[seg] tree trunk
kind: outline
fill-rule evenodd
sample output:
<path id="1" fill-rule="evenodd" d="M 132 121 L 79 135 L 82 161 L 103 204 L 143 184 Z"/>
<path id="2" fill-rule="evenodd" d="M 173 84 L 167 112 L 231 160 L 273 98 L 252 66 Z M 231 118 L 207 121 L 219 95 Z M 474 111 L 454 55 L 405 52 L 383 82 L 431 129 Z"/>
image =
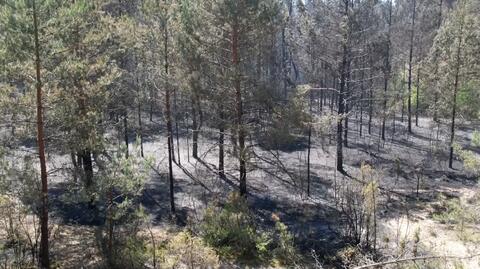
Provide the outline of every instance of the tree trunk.
<path id="1" fill-rule="evenodd" d="M 412 19 L 411 32 L 410 41 L 409 60 L 408 81 L 408 132 L 412 134 L 412 107 L 411 109 L 412 103 L 412 97 L 412 74 L 413 56 L 414 38 L 415 32 L 415 28 L 416 6 L 416 0 L 413 0 L 413 12 Z"/>
<path id="2" fill-rule="evenodd" d="M 342 119 L 344 115 L 345 111 L 345 92 L 346 74 L 348 54 L 348 47 L 347 45 L 348 35 L 346 32 L 344 35 L 342 62 L 340 70 L 340 89 L 338 95 L 338 110 L 337 131 L 337 145 L 336 149 L 337 161 L 337 170 L 342 173 L 344 172 L 343 163 L 343 121 Z M 346 1 L 345 6 L 344 16 L 348 18 L 348 2 Z"/>
<path id="3" fill-rule="evenodd" d="M 195 98 L 192 93 L 192 98 L 191 96 L 192 102 L 192 154 L 193 158 L 198 159 L 198 124 L 197 111 L 197 107 L 196 103 Z"/>
<path id="4" fill-rule="evenodd" d="M 108 229 L 107 234 L 108 238 L 107 239 L 107 256 L 108 262 L 111 267 L 113 266 L 113 248 L 114 242 L 113 244 L 114 237 L 113 208 L 113 187 L 111 187 L 108 192 L 107 214 L 107 225 Z"/>
<path id="5" fill-rule="evenodd" d="M 418 67 L 417 72 L 417 80 L 416 84 L 417 88 L 416 97 L 416 101 L 415 118 L 415 124 L 418 128 L 419 116 L 419 104 L 420 86 L 420 67 Z"/>
<path id="6" fill-rule="evenodd" d="M 438 121 L 437 102 L 438 104 L 438 94 L 437 89 L 434 94 L 434 110 L 433 121 L 436 122 Z M 443 0 L 440 0 L 439 7 L 439 17 L 437 23 L 437 30 L 441 27 L 442 19 L 443 4 Z M 436 75 L 438 71 L 438 67 L 437 64 L 435 67 L 434 74 L 436 77 Z"/>
<path id="7" fill-rule="evenodd" d="M 392 10 L 393 0 L 389 0 L 389 11 L 388 24 L 387 41 L 387 45 L 384 66 L 384 87 L 383 114 L 381 132 L 381 137 L 384 142 L 385 140 L 386 123 L 387 115 L 387 107 L 388 97 L 387 95 L 390 75 L 391 71 L 390 60 L 391 35 L 392 14 Z"/>
<path id="8" fill-rule="evenodd" d="M 175 128 L 175 132 L 177 148 L 177 152 L 178 164 L 181 165 L 180 149 L 179 142 L 179 129 L 178 124 L 177 105 L 177 92 L 178 91 L 174 90 L 174 108 Z"/>
<path id="9" fill-rule="evenodd" d="M 243 104 L 241 88 L 240 75 L 240 70 L 239 63 L 240 65 L 239 46 L 239 35 L 238 22 L 236 17 L 232 31 L 232 60 L 233 66 L 235 70 L 234 87 L 235 91 L 236 113 L 236 120 L 238 140 L 238 146 L 240 180 L 240 193 L 243 197 L 247 194 L 246 177 L 246 159 L 245 136 L 245 132 L 243 124 Z"/>
<path id="10" fill-rule="evenodd" d="M 224 113 L 223 109 L 224 109 L 222 104 L 220 104 L 219 111 L 219 117 L 220 121 L 219 128 L 219 160 L 218 166 L 219 176 L 223 178 L 225 177 L 224 164 L 224 134 L 225 130 L 224 123 Z"/>
<path id="11" fill-rule="evenodd" d="M 141 94 L 139 89 L 137 89 L 138 91 L 138 103 L 137 107 L 138 125 L 137 136 L 140 141 L 140 149 L 141 157 L 144 157 L 143 138 L 143 125 L 142 121 L 141 104 Z M 138 84 L 138 76 L 137 78 L 137 86 Z"/>
<path id="12" fill-rule="evenodd" d="M 310 165 L 311 145 L 311 140 L 312 128 L 312 124 L 310 121 L 308 128 L 308 139 L 307 158 L 307 196 L 310 196 L 310 184 L 311 180 L 310 169 Z M 312 92 L 310 92 L 309 97 L 309 108 L 310 114 L 313 118 L 312 111 Z"/>
<path id="13" fill-rule="evenodd" d="M 372 124 L 373 114 L 373 105 L 374 107 L 373 98 L 373 89 L 374 85 L 372 83 L 369 88 L 369 112 L 368 129 L 368 134 L 371 135 Z"/>
<path id="14" fill-rule="evenodd" d="M 37 138 L 41 176 L 41 210 L 40 217 L 41 221 L 40 260 L 40 266 L 42 269 L 46 269 L 50 268 L 49 249 L 48 213 L 48 183 L 45 152 L 45 140 L 44 129 L 43 114 L 42 91 L 41 70 L 40 47 L 38 33 L 38 25 L 37 16 L 36 1 L 32 1 L 33 7 L 34 40 L 35 52 L 36 87 L 37 132 Z"/>
<path id="15" fill-rule="evenodd" d="M 364 100 L 364 73 L 363 69 L 361 73 L 360 90 L 360 99 L 359 103 L 360 107 L 360 121 L 359 132 L 359 136 L 362 137 L 363 133 L 363 118 Z"/>
<path id="16" fill-rule="evenodd" d="M 401 120 L 402 124 L 404 122 L 405 104 L 404 96 L 405 88 L 404 90 L 405 84 L 405 62 L 403 62 L 403 68 L 402 79 L 402 83 L 401 90 L 402 88 L 401 97 L 402 108 L 401 113 Z"/>
<path id="17" fill-rule="evenodd" d="M 169 80 L 169 70 L 168 47 L 168 18 L 165 18 L 164 33 L 164 68 L 166 76 L 165 91 L 165 103 L 167 130 L 168 157 L 169 173 L 169 184 L 170 204 L 171 212 L 173 216 L 175 213 L 174 188 L 173 167 L 172 163 L 174 158 L 173 150 L 174 152 L 173 143 L 172 118 L 171 113 L 170 89 Z M 165 17 L 167 14 L 167 2 L 168 1 L 164 0 L 165 10 Z"/>
<path id="18" fill-rule="evenodd" d="M 460 26 L 459 37 L 458 35 L 459 41 L 457 47 L 456 56 L 455 77 L 454 84 L 454 88 L 452 104 L 452 115 L 451 126 L 450 145 L 449 164 L 449 168 L 453 169 L 453 145 L 455 137 L 455 128 L 456 112 L 457 100 L 457 96 L 459 85 L 459 80 L 461 60 L 461 48 L 463 41 L 463 22 L 464 24 L 463 20 Z"/>
<path id="19" fill-rule="evenodd" d="M 125 149 L 125 156 L 128 160 L 129 156 L 129 145 L 128 128 L 128 114 L 126 106 L 124 108 L 125 110 L 123 119 L 124 135 L 124 140 L 126 148 Z"/>
<path id="20" fill-rule="evenodd" d="M 351 74 L 350 70 L 351 66 L 351 62 L 349 59 L 347 63 L 346 78 L 345 85 L 346 87 L 345 92 L 345 96 L 344 100 L 345 104 L 345 115 L 344 120 L 345 124 L 344 131 L 344 138 L 343 143 L 344 141 L 344 147 L 348 147 L 348 141 L 349 121 L 349 116 L 350 108 L 349 104 L 350 92 L 350 84 Z"/>

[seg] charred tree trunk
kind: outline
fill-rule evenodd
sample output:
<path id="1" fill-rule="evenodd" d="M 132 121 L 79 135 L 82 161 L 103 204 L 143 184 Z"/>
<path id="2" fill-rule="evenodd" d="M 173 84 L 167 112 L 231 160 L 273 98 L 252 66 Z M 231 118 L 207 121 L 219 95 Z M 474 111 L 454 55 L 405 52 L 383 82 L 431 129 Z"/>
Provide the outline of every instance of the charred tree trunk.
<path id="1" fill-rule="evenodd" d="M 417 72 L 417 78 L 416 87 L 417 85 L 416 100 L 415 117 L 415 124 L 418 128 L 419 122 L 419 104 L 420 86 L 420 67 L 418 67 Z"/>
<path id="2" fill-rule="evenodd" d="M 416 0 L 413 0 L 413 10 L 412 21 L 411 30 L 410 41 L 409 60 L 408 81 L 408 132 L 412 134 L 412 99 L 412 76 L 413 54 L 414 41 L 415 29 L 416 7 Z"/>
<path id="3" fill-rule="evenodd" d="M 439 92 L 435 91 L 434 96 L 434 111 L 433 120 L 434 122 L 438 122 L 438 113 L 437 109 L 438 99 L 438 93 Z M 443 4 L 443 0 L 440 0 L 439 7 L 439 15 L 437 23 L 437 30 L 441 27 L 442 19 Z M 435 66 L 434 75 L 436 75 L 438 71 L 438 67 L 437 65 Z"/>
<path id="4" fill-rule="evenodd" d="M 140 141 L 140 149 L 141 157 L 144 157 L 143 138 L 143 124 L 142 120 L 141 103 L 141 96 L 140 89 L 137 89 L 138 93 L 138 98 L 137 111 L 138 123 L 137 136 Z M 137 78 L 137 86 L 138 84 L 138 76 Z"/>
<path id="5" fill-rule="evenodd" d="M 128 114 L 127 109 L 125 103 L 124 106 L 125 104 L 124 110 L 125 108 L 123 119 L 124 136 L 125 148 L 125 156 L 128 160 L 129 156 L 129 145 L 128 128 Z"/>
<path id="6" fill-rule="evenodd" d="M 344 116 L 345 114 L 344 120 L 345 124 L 344 129 L 344 138 L 343 143 L 344 141 L 344 147 L 348 147 L 348 140 L 349 116 L 350 108 L 349 104 L 350 92 L 350 73 L 351 64 L 350 60 L 348 60 L 347 65 L 345 86 L 345 96 L 344 100 L 345 104 L 345 111 Z"/>
<path id="7" fill-rule="evenodd" d="M 177 148 L 177 152 L 178 164 L 181 165 L 180 149 L 179 142 L 179 129 L 178 124 L 177 105 L 177 92 L 175 89 L 173 93 L 174 97 L 174 108 L 175 128 L 175 132 Z"/>
<path id="8" fill-rule="evenodd" d="M 220 121 L 219 126 L 219 155 L 218 166 L 219 176 L 223 178 L 225 177 L 224 164 L 224 139 L 225 134 L 224 120 L 225 122 L 224 109 L 222 103 L 219 108 L 219 117 Z"/>
<path id="9" fill-rule="evenodd" d="M 342 173 L 344 173 L 343 162 L 343 118 L 345 111 L 345 91 L 346 75 L 346 71 L 348 62 L 348 47 L 347 45 L 348 35 L 349 34 L 345 33 L 343 39 L 344 40 L 343 45 L 342 51 L 343 51 L 341 67 L 340 68 L 340 87 L 338 95 L 338 110 L 337 131 L 337 145 L 336 149 L 337 161 L 337 170 Z M 348 18 L 348 11 L 349 7 L 348 0 L 346 3 L 344 0 L 345 6 L 344 16 Z"/>
<path id="10" fill-rule="evenodd" d="M 373 114 L 373 105 L 374 107 L 373 98 L 373 89 L 374 85 L 370 85 L 369 90 L 369 111 L 368 128 L 368 134 L 371 135 L 372 124 Z"/>
<path id="11" fill-rule="evenodd" d="M 390 60 L 391 35 L 392 13 L 392 1 L 394 0 L 390 0 L 389 3 L 389 12 L 388 23 L 387 44 L 384 65 L 384 87 L 383 110 L 383 114 L 381 130 L 381 137 L 384 142 L 385 140 L 386 123 L 387 115 L 388 90 L 388 88 L 390 75 L 391 71 Z"/>
<path id="12" fill-rule="evenodd" d="M 192 103 L 191 108 L 192 106 L 192 154 L 193 158 L 198 159 L 198 117 L 196 101 L 194 96 L 192 95 L 191 101 Z"/>
<path id="13" fill-rule="evenodd" d="M 164 67 L 165 75 L 167 76 L 165 86 L 165 109 L 166 115 L 167 133 L 168 155 L 169 182 L 170 207 L 172 215 L 176 214 L 175 213 L 174 188 L 173 167 L 174 156 L 173 151 L 174 151 L 173 144 L 172 116 L 171 115 L 170 87 L 168 78 L 169 74 L 168 41 L 168 18 L 165 18 L 164 33 Z M 164 0 L 165 10 L 165 16 L 167 13 L 167 2 L 168 1 Z"/>
<path id="14" fill-rule="evenodd" d="M 41 69 L 40 48 L 38 33 L 38 22 L 37 17 L 36 0 L 32 1 L 33 7 L 34 40 L 35 58 L 36 82 L 36 95 L 37 129 L 37 138 L 41 178 L 41 207 L 40 218 L 41 222 L 40 233 L 41 231 L 40 240 L 40 266 L 42 269 L 46 269 L 50 268 L 49 247 L 48 214 L 48 183 L 45 150 L 45 140 L 43 114 L 42 91 Z"/>
<path id="15" fill-rule="evenodd" d="M 450 139 L 450 145 L 449 164 L 449 168 L 453 169 L 453 156 L 454 150 L 453 145 L 455 137 L 455 128 L 456 112 L 457 100 L 457 96 L 459 85 L 459 81 L 461 61 L 461 48 L 463 41 L 463 20 L 460 26 L 459 37 L 458 35 L 459 40 L 457 45 L 456 58 L 455 74 L 453 95 L 452 106 L 451 132 Z"/>
<path id="16" fill-rule="evenodd" d="M 404 61 L 403 66 L 402 81 L 402 85 L 401 90 L 402 88 L 401 97 L 402 106 L 401 115 L 401 120 L 402 124 L 404 122 L 405 106 L 405 100 L 404 96 L 405 90 L 405 71 L 405 63 Z"/>
<path id="17" fill-rule="evenodd" d="M 82 151 L 80 155 L 81 155 L 82 163 L 84 171 L 84 181 L 85 187 L 89 192 L 93 184 L 93 167 L 92 156 L 91 151 L 87 150 L 83 150 L 85 151 Z"/>
<path id="18" fill-rule="evenodd" d="M 236 114 L 236 119 L 238 142 L 238 146 L 240 181 L 240 195 L 244 196 L 247 194 L 246 175 L 246 159 L 245 136 L 245 130 L 243 124 L 243 104 L 241 88 L 240 73 L 240 69 L 239 40 L 239 27 L 238 22 L 236 17 L 233 24 L 231 45 L 232 47 L 232 63 L 235 71 L 234 86 L 235 92 Z"/>
<path id="19" fill-rule="evenodd" d="M 311 146 L 311 142 L 312 128 L 312 124 L 310 121 L 308 128 L 308 139 L 307 158 L 307 196 L 310 196 L 311 175 L 310 174 L 310 164 Z M 310 92 L 309 97 L 309 111 L 311 116 L 313 117 L 312 112 L 312 92 Z"/>
<path id="20" fill-rule="evenodd" d="M 359 107 L 360 105 L 360 121 L 359 132 L 359 136 L 362 137 L 363 133 L 363 120 L 364 102 L 364 90 L 365 92 L 364 85 L 364 71 L 362 70 L 361 74 L 360 91 L 361 91 L 360 96 Z"/>

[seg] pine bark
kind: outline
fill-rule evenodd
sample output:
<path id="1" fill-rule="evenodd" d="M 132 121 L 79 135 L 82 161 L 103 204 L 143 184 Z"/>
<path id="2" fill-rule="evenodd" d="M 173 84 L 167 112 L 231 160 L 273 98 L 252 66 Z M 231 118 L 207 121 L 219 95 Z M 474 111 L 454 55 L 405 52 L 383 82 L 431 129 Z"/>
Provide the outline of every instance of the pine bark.
<path id="1" fill-rule="evenodd" d="M 36 2 L 35 0 L 32 1 L 33 13 L 34 35 L 35 63 L 36 77 L 36 101 L 37 123 L 37 140 L 40 165 L 41 179 L 41 209 L 40 218 L 41 222 L 40 233 L 41 231 L 40 240 L 40 266 L 42 269 L 46 269 L 50 268 L 49 247 L 48 217 L 48 183 L 46 162 L 45 149 L 45 140 L 43 114 L 42 91 L 41 69 L 40 48 L 38 33 L 38 24 Z"/>

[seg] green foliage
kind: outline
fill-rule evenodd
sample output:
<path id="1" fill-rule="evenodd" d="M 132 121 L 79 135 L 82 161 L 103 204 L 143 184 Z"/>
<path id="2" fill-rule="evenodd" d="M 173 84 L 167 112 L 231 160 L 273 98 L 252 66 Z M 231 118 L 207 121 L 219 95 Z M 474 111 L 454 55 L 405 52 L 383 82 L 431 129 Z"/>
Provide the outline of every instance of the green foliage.
<path id="1" fill-rule="evenodd" d="M 161 262 L 160 267 L 163 268 L 181 268 L 185 267 L 192 268 L 219 268 L 219 258 L 216 253 L 215 250 L 206 245 L 202 238 L 192 235 L 189 231 L 184 231 L 178 233 L 166 242 L 161 245 L 158 252 L 160 257 Z"/>
<path id="2" fill-rule="evenodd" d="M 118 150 L 111 156 L 104 156 L 105 159 L 98 158 L 97 162 L 100 167 L 100 175 L 95 183 L 95 197 L 105 205 L 105 215 L 106 223 L 98 232 L 97 237 L 103 253 L 110 268 L 143 268 L 147 258 L 145 239 L 139 234 L 142 225 L 146 219 L 146 214 L 138 199 L 142 193 L 144 187 L 144 183 L 148 175 L 150 159 L 145 160 L 141 158 L 139 152 L 135 150 L 127 159 L 123 150 Z M 112 249 L 110 249 L 109 243 L 111 243 Z"/>
<path id="3" fill-rule="evenodd" d="M 124 226 L 117 231 L 114 243 L 111 257 L 106 257 L 105 262 L 105 268 L 114 269 L 121 269 L 126 268 L 139 269 L 144 268 L 149 258 L 146 237 L 140 234 L 140 226 L 136 225 Z M 105 240 L 100 234 L 96 234 L 100 239 L 102 254 L 106 255 L 108 252 Z M 141 218 L 136 220 L 142 220 Z"/>
<path id="4" fill-rule="evenodd" d="M 274 216 L 275 226 L 275 231 L 260 232 L 255 225 L 253 217 L 244 198 L 235 193 L 233 193 L 223 207 L 211 206 L 207 209 L 201 228 L 203 238 L 207 244 L 215 248 L 220 257 L 229 260 L 235 260 L 242 263 L 253 264 L 274 262 L 284 266 L 295 264 L 300 261 L 300 256 L 296 249 L 293 236 L 288 232 L 288 227 L 279 220 L 278 217 Z"/>
<path id="5" fill-rule="evenodd" d="M 464 168 L 469 172 L 476 176 L 480 176 L 480 157 L 474 152 L 473 151 L 462 148 L 459 144 L 455 143 L 454 145 L 454 149 L 455 153 L 459 155 L 460 158 L 463 162 Z M 474 145 L 478 143 L 477 138 L 478 140 L 478 134 L 474 133 L 472 137 L 472 145 Z"/>
<path id="6" fill-rule="evenodd" d="M 275 230 L 277 237 L 273 242 L 274 245 L 273 254 L 275 258 L 280 264 L 282 266 L 286 266 L 290 265 L 295 264 L 300 261 L 300 256 L 294 242 L 294 238 L 292 234 L 288 231 L 288 227 L 283 223 L 279 220 L 277 220 L 275 226 Z"/>
<path id="7" fill-rule="evenodd" d="M 242 262 L 253 261 L 258 261 L 264 259 L 268 254 L 267 250 L 265 246 L 269 244 L 269 239 L 257 231 L 251 213 L 245 200 L 239 194 L 235 193 L 230 196 L 229 201 L 221 209 L 217 207 L 210 207 L 207 209 L 202 227 L 202 234 L 205 241 L 217 250 L 220 256 L 227 259 L 237 260 Z"/>
<path id="8" fill-rule="evenodd" d="M 472 134 L 472 145 L 478 147 L 480 147 L 480 132 L 476 131 L 475 130 Z"/>
<path id="9" fill-rule="evenodd" d="M 466 242 L 480 242 L 480 234 L 476 225 L 480 224 L 480 215 L 478 211 L 480 207 L 480 201 L 479 196 L 477 193 L 466 203 L 460 199 L 456 198 L 451 199 L 447 199 L 444 197 L 440 197 L 441 204 L 433 214 L 433 219 L 434 219 L 442 223 L 452 225 L 457 232 L 459 239 Z"/>
<path id="10" fill-rule="evenodd" d="M 478 76 L 476 75 L 480 69 L 480 63 L 477 56 L 480 49 L 480 33 L 478 30 L 480 26 L 477 13 L 478 7 L 478 1 L 474 0 L 460 0 L 456 2 L 456 7 L 443 23 L 436 36 L 428 58 L 428 82 L 429 90 L 435 93 L 438 98 L 438 102 L 436 104 L 432 102 L 433 109 L 439 112 L 439 115 L 446 116 L 451 114 L 453 93 L 455 87 L 455 83 L 458 73 L 458 88 L 457 99 L 458 111 L 466 116 L 473 116 L 478 117 Z"/>
<path id="11" fill-rule="evenodd" d="M 299 137 L 302 137 L 305 130 L 312 120 L 309 114 L 309 108 L 308 93 L 305 93 L 303 89 L 299 89 L 295 97 L 290 100 L 287 105 L 280 107 L 275 107 L 272 116 L 272 122 L 263 135 L 262 141 L 267 148 L 274 149 L 289 149 L 299 144 Z"/>
<path id="12" fill-rule="evenodd" d="M 478 82 L 472 80 L 465 83 L 460 89 L 458 93 L 458 101 L 459 111 L 461 115 L 468 119 L 476 119 L 480 118 L 480 106 L 478 105 L 480 102 L 480 93 L 479 89 L 480 85 Z"/>
<path id="13" fill-rule="evenodd" d="M 458 198 L 451 199 L 441 198 L 441 205 L 442 211 L 433 213 L 433 218 L 438 221 L 445 224 L 458 224 L 467 220 L 468 216 L 466 214 L 464 206 Z"/>

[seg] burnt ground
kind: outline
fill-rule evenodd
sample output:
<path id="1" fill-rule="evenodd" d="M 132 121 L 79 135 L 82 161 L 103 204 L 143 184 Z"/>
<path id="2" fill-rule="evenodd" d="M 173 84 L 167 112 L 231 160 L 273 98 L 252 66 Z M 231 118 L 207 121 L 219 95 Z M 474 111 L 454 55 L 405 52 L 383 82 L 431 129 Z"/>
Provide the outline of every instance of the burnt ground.
<path id="1" fill-rule="evenodd" d="M 464 171 L 459 160 L 455 161 L 453 170 L 448 169 L 447 141 L 449 136 L 447 124 L 439 128 L 427 119 L 421 117 L 419 127 L 413 127 L 413 134 L 407 134 L 405 123 L 396 122 L 396 133 L 392 137 L 392 125 L 387 127 L 387 139 L 384 143 L 379 136 L 378 122 L 374 120 L 370 136 L 365 125 L 363 135 L 359 134 L 359 120 L 352 116 L 350 121 L 349 146 L 344 149 L 346 176 L 335 172 L 335 145 L 328 138 L 320 139 L 314 135 L 311 153 L 311 196 L 306 196 L 306 147 L 300 147 L 286 151 L 266 150 L 259 147 L 254 141 L 249 141 L 255 154 L 251 156 L 247 178 L 248 200 L 260 226 L 266 228 L 274 225 L 270 215 L 277 214 L 294 235 L 297 245 L 307 257 L 312 250 L 324 255 L 333 255 L 347 243 L 342 236 L 343 221 L 334 199 L 342 185 L 360 179 L 359 170 L 362 163 L 369 163 L 379 173 L 379 184 L 382 190 L 379 199 L 379 238 L 387 236 L 394 238 L 392 229 L 401 230 L 400 219 L 406 216 L 407 221 L 421 225 L 421 220 L 428 220 L 429 205 L 436 203 L 440 193 L 461 197 L 469 191 L 477 190 L 476 178 Z M 180 150 L 175 148 L 177 163 L 174 168 L 176 204 L 178 209 L 177 224 L 183 226 L 200 219 L 204 208 L 211 202 L 224 201 L 230 192 L 235 191 L 238 185 L 236 159 L 226 155 L 226 178 L 221 178 L 216 174 L 217 152 L 215 134 L 204 130 L 199 142 L 199 160 L 188 157 L 192 140 L 183 132 L 179 138 Z M 156 133 L 152 127 L 144 142 L 145 155 L 155 157 L 157 166 L 146 186 L 141 201 L 152 218 L 154 225 L 162 226 L 169 222 L 169 210 L 166 152 L 166 139 L 163 133 Z M 50 191 L 54 218 L 64 223 L 92 226 L 101 224 L 103 220 L 96 218 L 87 203 L 74 205 L 64 203 L 60 198 L 64 189 L 60 179 Z M 460 124 L 456 138 L 460 144 L 468 146 L 475 125 Z M 380 252 L 388 256 L 394 247 L 392 239 L 389 243 L 379 244 Z M 418 177 L 421 181 L 418 197 L 416 191 Z M 391 226 L 392 221 L 397 223 L 396 227 Z M 425 252 L 436 251 L 425 248 Z"/>

